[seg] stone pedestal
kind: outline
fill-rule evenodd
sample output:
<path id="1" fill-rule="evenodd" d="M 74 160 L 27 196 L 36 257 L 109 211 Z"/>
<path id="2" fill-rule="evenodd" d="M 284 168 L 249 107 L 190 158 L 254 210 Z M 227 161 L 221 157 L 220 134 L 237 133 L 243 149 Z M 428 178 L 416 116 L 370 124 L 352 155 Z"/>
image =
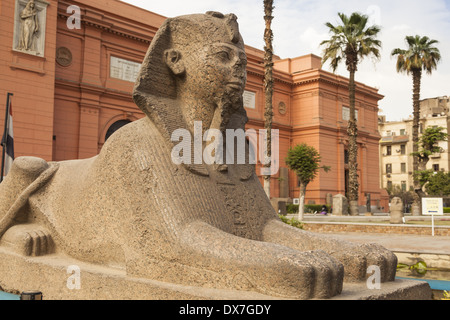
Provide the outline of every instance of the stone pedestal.
<path id="1" fill-rule="evenodd" d="M 18 294 L 24 291 L 35 290 L 42 292 L 44 300 L 280 300 L 280 298 L 249 291 L 215 289 L 167 283 L 155 280 L 127 276 L 125 270 L 90 264 L 55 254 L 38 257 L 26 257 L 11 253 L 0 247 L 0 273 L 9 275 L 0 279 L 0 285 L 3 291 Z M 428 283 L 420 281 L 398 279 L 392 282 L 382 283 L 380 289 L 368 289 L 366 283 L 344 283 L 343 292 L 330 300 L 431 300 L 432 293 Z M 26 270 L 26 272 L 16 272 L 16 270 Z M 72 270 L 79 270 L 78 274 Z M 79 287 L 75 284 L 79 280 Z"/>
<path id="2" fill-rule="evenodd" d="M 279 197 L 282 198 L 289 198 L 289 173 L 288 168 L 280 167 L 279 170 Z"/>
<path id="3" fill-rule="evenodd" d="M 349 201 L 349 214 L 353 216 L 357 216 L 359 214 L 359 210 L 358 201 L 354 200 L 353 201 Z"/>
<path id="4" fill-rule="evenodd" d="M 420 205 L 417 205 L 413 203 L 413 205 L 411 207 L 411 215 L 414 216 L 420 216 L 421 214 L 421 209 Z"/>
<path id="5" fill-rule="evenodd" d="M 283 198 L 273 198 L 269 201 L 271 201 L 272 206 L 278 214 L 285 215 L 287 214 L 286 206 L 287 202 L 287 199 Z"/>
<path id="6" fill-rule="evenodd" d="M 403 204 L 402 199 L 398 197 L 394 197 L 391 201 L 390 210 L 390 223 L 393 224 L 403 224 L 403 216 L 404 218 L 403 209 Z"/>
<path id="7" fill-rule="evenodd" d="M 348 215 L 348 203 L 347 199 L 344 195 L 340 194 L 333 196 L 333 215 Z"/>

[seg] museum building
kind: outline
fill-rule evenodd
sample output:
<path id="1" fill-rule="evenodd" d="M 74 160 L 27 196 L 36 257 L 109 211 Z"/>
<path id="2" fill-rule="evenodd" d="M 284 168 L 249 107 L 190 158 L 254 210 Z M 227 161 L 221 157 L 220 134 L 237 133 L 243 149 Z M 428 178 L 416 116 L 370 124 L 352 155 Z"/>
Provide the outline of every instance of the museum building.
<path id="1" fill-rule="evenodd" d="M 134 82 L 148 47 L 156 32 L 166 18 L 157 14 L 117 0 L 80 0 L 76 1 L 40 0 L 5 0 L 0 3 L 0 101 L 6 102 L 8 93 L 12 93 L 12 108 L 14 123 L 14 142 L 15 156 L 35 156 L 50 161 L 88 158 L 97 155 L 110 135 L 122 126 L 145 116 L 130 98 Z M 310 53 L 296 58 L 281 59 L 274 56 L 273 129 L 279 129 L 279 148 L 280 170 L 271 178 L 271 198 L 297 198 L 299 193 L 298 182 L 294 173 L 287 169 L 284 160 L 289 148 L 303 142 L 313 146 L 321 153 L 323 165 L 332 167 L 328 173 L 321 171 L 315 180 L 307 186 L 306 203 L 324 204 L 328 195 L 345 194 L 348 174 L 347 155 L 348 139 L 346 131 L 349 116 L 348 99 L 348 79 L 322 69 L 321 58 Z M 370 194 L 373 206 L 388 208 L 388 194 L 379 187 L 379 164 L 378 101 L 384 97 L 376 89 L 357 82 L 356 91 L 356 104 L 358 123 L 358 166 L 360 181 L 360 205 L 366 205 L 366 195 Z M 249 120 L 247 128 L 260 129 L 264 128 L 263 51 L 246 45 L 247 60 L 247 82 L 244 95 L 244 104 Z M 4 122 L 5 112 L 0 111 L 0 121 Z"/>

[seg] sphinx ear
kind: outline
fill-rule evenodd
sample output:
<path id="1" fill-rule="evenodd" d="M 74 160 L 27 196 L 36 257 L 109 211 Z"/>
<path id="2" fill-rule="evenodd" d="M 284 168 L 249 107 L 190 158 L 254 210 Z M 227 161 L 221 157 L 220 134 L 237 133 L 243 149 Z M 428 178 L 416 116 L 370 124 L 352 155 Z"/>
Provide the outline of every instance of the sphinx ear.
<path id="1" fill-rule="evenodd" d="M 164 52 L 164 59 L 166 64 L 172 71 L 175 75 L 180 75 L 184 73 L 185 72 L 185 68 L 184 64 L 182 60 L 181 53 L 178 51 L 174 49 L 169 49 Z"/>

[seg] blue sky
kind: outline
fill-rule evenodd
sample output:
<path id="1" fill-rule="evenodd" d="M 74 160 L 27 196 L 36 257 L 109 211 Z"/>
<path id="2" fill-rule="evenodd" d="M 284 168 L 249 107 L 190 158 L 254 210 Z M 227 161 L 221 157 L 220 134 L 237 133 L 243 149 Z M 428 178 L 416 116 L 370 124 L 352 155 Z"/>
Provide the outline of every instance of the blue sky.
<path id="1" fill-rule="evenodd" d="M 421 95 L 422 99 L 450 95 L 450 0 L 382 0 L 378 1 L 354 0 L 274 0 L 274 18 L 272 25 L 274 36 L 274 53 L 282 58 L 291 58 L 311 53 L 321 56 L 320 42 L 328 38 L 328 31 L 325 22 L 338 23 L 337 12 L 349 14 L 356 11 L 369 15 L 372 22 L 381 26 L 382 30 L 379 38 L 383 44 L 381 61 L 375 62 L 369 59 L 362 62 L 356 75 L 356 80 L 377 88 L 385 98 L 379 102 L 380 114 L 386 115 L 388 122 L 405 119 L 412 115 L 412 80 L 410 76 L 397 73 L 395 69 L 395 59 L 389 55 L 393 48 L 406 48 L 405 35 L 425 35 L 440 42 L 437 46 L 441 50 L 442 60 L 431 76 L 423 74 Z M 146 0 L 126 0 L 126 2 L 167 17 L 210 11 L 217 11 L 237 14 L 240 30 L 246 44 L 262 50 L 264 46 L 263 35 L 264 30 L 263 9 L 263 0 L 197 0 L 193 1 L 179 0 L 150 1 Z M 336 72 L 344 76 L 349 76 L 344 65 Z M 331 70 L 327 64 L 322 68 Z"/>

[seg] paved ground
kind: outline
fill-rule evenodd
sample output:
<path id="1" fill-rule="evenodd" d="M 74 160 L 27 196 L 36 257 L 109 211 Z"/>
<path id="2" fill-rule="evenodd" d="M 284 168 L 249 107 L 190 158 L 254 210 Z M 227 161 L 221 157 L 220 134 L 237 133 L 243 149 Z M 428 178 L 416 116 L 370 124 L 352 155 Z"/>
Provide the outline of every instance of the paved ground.
<path id="1" fill-rule="evenodd" d="M 368 233 L 326 233 L 345 240 L 361 243 L 375 242 L 380 244 L 392 251 L 401 252 L 429 253 L 436 254 L 450 254 L 450 237 L 444 236 L 434 236 L 414 235 L 392 234 Z"/>
<path id="2" fill-rule="evenodd" d="M 430 235 L 397 234 L 375 233 L 359 233 L 355 232 L 341 233 L 326 233 L 345 240 L 361 243 L 375 242 L 380 244 L 392 251 L 399 252 L 424 253 L 435 254 L 445 254 L 450 255 L 450 236 L 432 236 L 431 227 L 430 228 Z M 335 222 L 346 221 L 341 223 L 351 222 L 360 223 L 367 220 L 374 222 L 385 220 L 389 220 L 389 216 L 384 213 L 377 213 L 372 216 L 366 216 L 362 215 L 356 216 L 340 216 L 326 215 L 328 216 L 307 214 L 305 216 L 305 222 L 311 221 L 324 222 L 331 221 Z M 430 220 L 431 216 L 411 216 L 407 213 L 404 217 L 408 220 Z M 447 220 L 450 218 L 449 214 L 444 216 L 436 216 L 435 219 L 440 219 Z M 289 214 L 287 218 L 297 217 L 297 214 Z"/>

